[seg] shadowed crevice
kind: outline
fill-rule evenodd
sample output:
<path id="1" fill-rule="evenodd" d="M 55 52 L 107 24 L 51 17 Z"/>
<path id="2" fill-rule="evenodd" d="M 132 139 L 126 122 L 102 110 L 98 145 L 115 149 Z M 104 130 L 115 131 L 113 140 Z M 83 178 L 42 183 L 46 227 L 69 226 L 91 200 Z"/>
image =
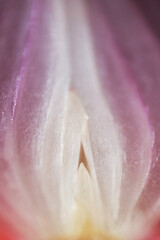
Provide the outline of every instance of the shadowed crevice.
<path id="1" fill-rule="evenodd" d="M 81 142 L 80 153 L 78 166 L 78 170 L 81 164 L 83 164 L 90 176 L 90 171 L 86 156 L 84 150 L 82 143 Z"/>

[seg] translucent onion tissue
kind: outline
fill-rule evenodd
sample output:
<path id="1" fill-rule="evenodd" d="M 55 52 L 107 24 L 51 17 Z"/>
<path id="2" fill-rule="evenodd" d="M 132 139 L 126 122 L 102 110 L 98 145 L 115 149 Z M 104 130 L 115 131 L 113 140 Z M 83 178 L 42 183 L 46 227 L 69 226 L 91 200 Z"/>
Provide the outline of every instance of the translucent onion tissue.
<path id="1" fill-rule="evenodd" d="M 0 7 L 0 240 L 160 240 L 160 83 L 160 37 L 159 16 L 160 4 L 158 0 L 118 0 L 0 0 Z"/>

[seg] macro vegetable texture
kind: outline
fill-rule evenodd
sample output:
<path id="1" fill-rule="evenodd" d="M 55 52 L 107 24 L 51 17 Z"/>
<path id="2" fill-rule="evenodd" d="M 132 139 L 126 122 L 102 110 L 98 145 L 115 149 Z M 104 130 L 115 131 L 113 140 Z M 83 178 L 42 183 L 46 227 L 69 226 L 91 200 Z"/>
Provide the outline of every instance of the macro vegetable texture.
<path id="1" fill-rule="evenodd" d="M 135 1 L 130 0 L 18 0 L 0 0 L 0 240 L 91 240 L 95 239 L 106 240 L 156 240 L 160 239 L 160 136 L 160 38 L 159 16 L 160 4 L 158 0 Z"/>

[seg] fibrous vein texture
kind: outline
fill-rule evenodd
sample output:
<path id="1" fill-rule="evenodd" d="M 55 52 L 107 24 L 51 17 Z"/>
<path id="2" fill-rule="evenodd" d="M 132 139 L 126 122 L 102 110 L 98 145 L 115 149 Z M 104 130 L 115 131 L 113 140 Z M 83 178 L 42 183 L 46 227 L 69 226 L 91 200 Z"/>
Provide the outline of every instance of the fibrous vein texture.
<path id="1" fill-rule="evenodd" d="M 0 240 L 7 240 L 117 240 L 157 240 L 160 235 L 159 227 L 160 209 L 160 113 L 159 107 L 160 99 L 160 41 L 159 15 L 160 5 L 159 1 L 123 0 L 0 0 Z"/>

